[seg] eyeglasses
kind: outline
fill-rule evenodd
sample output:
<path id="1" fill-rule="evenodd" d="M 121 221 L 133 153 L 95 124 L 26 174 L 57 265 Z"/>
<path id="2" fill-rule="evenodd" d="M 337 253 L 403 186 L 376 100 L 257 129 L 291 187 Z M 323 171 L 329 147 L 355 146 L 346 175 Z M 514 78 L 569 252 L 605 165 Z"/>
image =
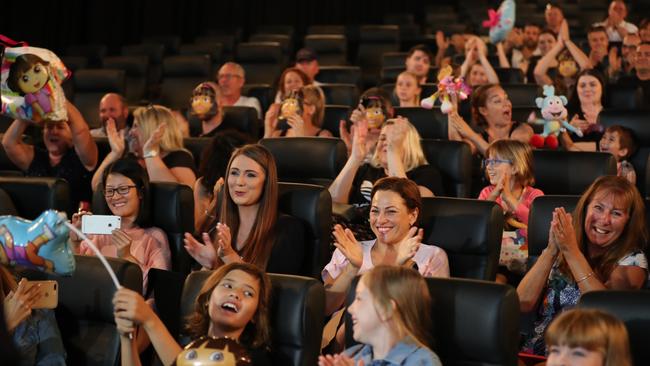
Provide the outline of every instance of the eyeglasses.
<path id="1" fill-rule="evenodd" d="M 114 196 L 115 192 L 119 193 L 120 195 L 124 196 L 128 194 L 131 188 L 135 188 L 138 187 L 134 185 L 131 185 L 127 186 L 120 186 L 116 188 L 104 188 L 103 193 L 106 198 L 110 198 Z"/>
<path id="2" fill-rule="evenodd" d="M 496 159 L 484 159 L 483 162 L 483 167 L 486 167 L 498 164 L 504 164 L 502 163 L 512 164 L 512 161 L 507 159 L 500 159 L 494 158 Z"/>

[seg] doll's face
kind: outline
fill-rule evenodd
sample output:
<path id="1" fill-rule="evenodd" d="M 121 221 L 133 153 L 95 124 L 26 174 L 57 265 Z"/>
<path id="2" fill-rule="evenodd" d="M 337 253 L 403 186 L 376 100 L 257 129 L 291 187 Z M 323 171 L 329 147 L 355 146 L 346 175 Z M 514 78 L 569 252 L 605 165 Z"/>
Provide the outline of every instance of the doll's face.
<path id="1" fill-rule="evenodd" d="M 281 115 L 283 118 L 287 118 L 290 116 L 298 114 L 298 112 L 300 108 L 299 102 L 297 99 L 293 98 L 288 98 L 282 103 L 281 110 Z"/>
<path id="2" fill-rule="evenodd" d="M 44 87 L 47 82 L 49 78 L 47 67 L 41 64 L 37 63 L 31 66 L 31 68 L 24 72 L 18 80 L 18 84 L 21 90 L 26 94 L 30 93 L 34 93 Z"/>
<path id="3" fill-rule="evenodd" d="M 192 99 L 191 105 L 194 112 L 198 115 L 205 115 L 209 113 L 213 106 L 213 101 L 211 97 L 207 95 L 195 95 Z"/>
<path id="4" fill-rule="evenodd" d="M 578 69 L 578 68 L 575 61 L 571 59 L 567 60 L 564 60 L 560 61 L 558 68 L 559 73 L 564 77 L 572 77 L 577 73 Z"/>
<path id="5" fill-rule="evenodd" d="M 366 117 L 368 121 L 368 128 L 380 128 L 385 120 L 385 116 L 382 108 L 378 107 L 368 107 L 366 110 Z"/>

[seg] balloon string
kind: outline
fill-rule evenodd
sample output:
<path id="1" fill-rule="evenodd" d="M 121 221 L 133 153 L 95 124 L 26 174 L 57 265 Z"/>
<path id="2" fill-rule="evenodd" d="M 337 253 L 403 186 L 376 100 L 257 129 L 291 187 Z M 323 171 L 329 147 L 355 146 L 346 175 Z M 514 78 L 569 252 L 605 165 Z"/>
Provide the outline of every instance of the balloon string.
<path id="1" fill-rule="evenodd" d="M 106 269 L 115 285 L 116 288 L 118 289 L 122 288 L 113 270 L 107 261 L 105 257 L 88 237 L 73 225 L 69 222 L 64 222 L 67 226 L 86 242 L 100 260 Z"/>

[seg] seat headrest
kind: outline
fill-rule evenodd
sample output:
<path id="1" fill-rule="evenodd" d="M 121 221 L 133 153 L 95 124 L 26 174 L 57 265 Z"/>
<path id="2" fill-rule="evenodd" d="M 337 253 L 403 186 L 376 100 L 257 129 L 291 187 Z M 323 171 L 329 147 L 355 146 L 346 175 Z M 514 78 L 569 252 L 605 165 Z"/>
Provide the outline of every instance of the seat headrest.
<path id="1" fill-rule="evenodd" d="M 29 177 L 5 176 L 0 178 L 0 189 L 2 189 L 11 197 L 18 215 L 26 219 L 33 219 L 37 217 L 46 209 L 53 209 L 70 214 L 70 190 L 68 182 L 60 178 L 44 177 Z"/>
<path id="2" fill-rule="evenodd" d="M 18 215 L 18 213 L 11 198 L 7 192 L 2 189 L 0 189 L 0 216 L 7 215 L 19 216 Z"/>
<path id="3" fill-rule="evenodd" d="M 124 70 L 98 69 L 80 69 L 74 75 L 75 93 L 87 92 L 96 92 L 105 93 L 112 92 L 124 94 L 126 82 L 126 74 Z"/>
<path id="4" fill-rule="evenodd" d="M 554 209 L 558 207 L 564 207 L 567 213 L 573 212 L 580 197 L 577 195 L 545 195 L 536 198 L 532 203 L 529 213 L 528 228 L 528 252 L 531 257 L 539 256 L 543 250 L 548 246 L 548 235 Z"/>
<path id="5" fill-rule="evenodd" d="M 342 140 L 334 138 L 312 137 L 301 137 L 299 138 L 267 138 L 260 140 L 260 144 L 268 148 L 275 158 L 278 169 L 278 179 L 284 181 L 307 182 L 303 179 L 335 179 L 347 160 L 347 151 Z"/>
<path id="6" fill-rule="evenodd" d="M 347 42 L 345 35 L 336 35 L 332 34 L 330 35 L 307 35 L 304 40 L 306 47 L 310 49 L 316 49 L 320 53 L 336 53 L 345 52 L 347 48 L 346 44 Z"/>
<path id="7" fill-rule="evenodd" d="M 163 58 L 163 77 L 201 77 L 207 80 L 210 76 L 211 62 L 209 55 L 181 55 L 179 56 L 171 56 Z"/>
<path id="8" fill-rule="evenodd" d="M 416 128 L 422 139 L 448 139 L 448 125 L 446 115 L 441 112 L 439 108 L 426 109 L 421 107 L 394 107 L 395 115 L 407 118 L 412 125 Z"/>
<path id="9" fill-rule="evenodd" d="M 254 64 L 257 63 L 271 63 L 276 64 L 282 62 L 282 48 L 278 42 L 248 42 L 244 43 L 240 43 L 237 47 L 236 53 L 238 62 Z"/>
<path id="10" fill-rule="evenodd" d="M 640 146 L 650 146 L 650 114 L 646 111 L 626 111 L 604 110 L 599 115 L 599 122 L 605 127 L 609 127 L 613 125 L 620 125 L 628 128 L 632 130 Z"/>
<path id="11" fill-rule="evenodd" d="M 156 36 L 149 36 L 143 38 L 142 43 L 158 43 L 163 45 L 165 50 L 165 54 L 174 54 L 178 53 L 178 50 L 181 43 L 181 37 L 174 35 L 160 35 Z"/>
<path id="12" fill-rule="evenodd" d="M 563 151 L 541 150 L 533 150 L 535 186 L 540 189 L 546 194 L 575 195 L 579 195 L 583 193 L 586 188 L 594 182 L 597 177 L 604 175 L 616 175 L 617 168 L 615 158 L 610 153 L 594 152 L 579 152 Z"/>
<path id="13" fill-rule="evenodd" d="M 399 26 L 395 25 L 368 25 L 360 27 L 360 42 L 367 42 L 390 43 L 399 42 Z"/>
<path id="14" fill-rule="evenodd" d="M 106 69 L 116 69 L 125 70 L 127 76 L 147 76 L 148 64 L 149 60 L 148 56 L 113 56 L 111 57 L 104 58 L 103 63 L 103 67 Z"/>
<path id="15" fill-rule="evenodd" d="M 157 43 L 147 43 L 143 44 L 129 45 L 122 47 L 122 54 L 126 56 L 133 55 L 144 55 L 148 57 L 150 62 L 157 65 L 161 64 L 164 56 L 164 45 Z"/>
<path id="16" fill-rule="evenodd" d="M 425 156 L 430 164 L 435 166 L 443 174 L 443 182 L 446 194 L 461 198 L 469 198 L 471 193 L 472 173 L 472 155 L 468 144 L 458 141 L 453 141 L 442 139 L 422 139 L 421 143 Z"/>
<path id="17" fill-rule="evenodd" d="M 210 55 L 212 61 L 216 62 L 220 61 L 223 50 L 223 44 L 216 42 L 203 42 L 205 43 L 184 44 L 180 46 L 179 53 L 181 55 L 197 55 L 205 54 Z"/>

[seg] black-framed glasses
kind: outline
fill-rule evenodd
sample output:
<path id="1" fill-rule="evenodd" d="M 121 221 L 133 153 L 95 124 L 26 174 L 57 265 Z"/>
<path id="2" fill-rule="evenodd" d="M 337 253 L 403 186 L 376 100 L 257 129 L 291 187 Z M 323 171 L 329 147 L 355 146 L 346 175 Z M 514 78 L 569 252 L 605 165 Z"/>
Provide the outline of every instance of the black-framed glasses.
<path id="1" fill-rule="evenodd" d="M 137 186 L 133 185 L 130 185 L 126 186 L 120 186 L 116 188 L 104 188 L 103 193 L 106 198 L 110 198 L 114 196 L 115 192 L 123 196 L 127 195 L 132 188 L 137 188 Z"/>
<path id="2" fill-rule="evenodd" d="M 512 161 L 508 159 L 502 159 L 494 158 L 492 159 L 484 159 L 483 162 L 483 166 L 484 168 L 489 166 L 501 164 L 505 163 L 510 164 L 512 164 Z"/>

